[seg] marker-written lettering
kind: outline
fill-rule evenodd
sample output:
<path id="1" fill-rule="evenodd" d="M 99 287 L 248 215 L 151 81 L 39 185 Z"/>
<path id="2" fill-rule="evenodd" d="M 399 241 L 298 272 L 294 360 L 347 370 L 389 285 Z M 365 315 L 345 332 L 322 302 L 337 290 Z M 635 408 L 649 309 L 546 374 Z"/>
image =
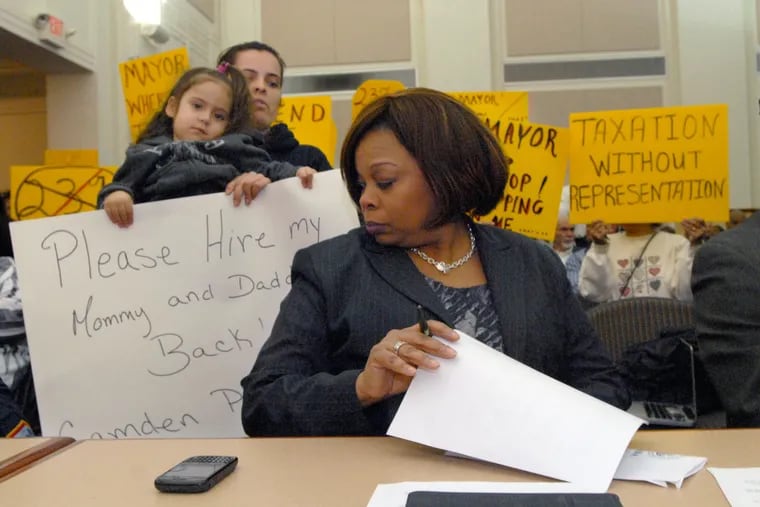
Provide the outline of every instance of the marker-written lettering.
<path id="1" fill-rule="evenodd" d="M 251 233 L 237 233 L 233 230 L 225 231 L 224 218 L 224 212 L 220 208 L 217 219 L 209 214 L 205 214 L 206 248 L 206 263 L 211 262 L 213 260 L 220 260 L 246 254 L 248 252 L 257 249 L 267 249 L 277 246 L 269 240 L 265 232 Z"/>
<path id="2" fill-rule="evenodd" d="M 319 242 L 320 238 L 320 226 L 321 218 L 317 217 L 316 221 L 311 218 L 302 218 L 291 223 L 289 227 L 290 239 L 294 239 L 297 233 L 301 233 L 301 229 L 303 228 L 303 234 L 307 235 L 316 234 L 316 242 Z"/>
<path id="3" fill-rule="evenodd" d="M 636 115 L 624 118 L 599 118 L 595 117 L 577 118 L 571 120 L 571 125 L 578 125 L 580 129 L 580 143 L 582 147 L 588 144 L 601 144 L 612 145 L 618 143 L 642 143 L 656 141 L 678 141 L 715 138 L 721 113 L 703 114 L 686 114 L 682 115 L 671 113 L 653 116 L 644 116 Z"/>
<path id="4" fill-rule="evenodd" d="M 279 272 L 275 272 L 272 278 L 267 277 L 264 279 L 257 280 L 246 274 L 234 274 L 227 277 L 232 283 L 232 287 L 231 291 L 227 296 L 228 299 L 238 299 L 252 294 L 256 291 L 267 291 L 282 288 Z M 290 273 L 284 277 L 286 285 L 290 285 Z"/>
<path id="5" fill-rule="evenodd" d="M 173 295 L 169 297 L 167 302 L 168 306 L 173 308 L 190 305 L 194 303 L 200 303 L 214 300 L 214 293 L 212 289 L 212 285 L 208 284 L 204 289 L 199 291 L 191 290 L 182 295 Z"/>
<path id="6" fill-rule="evenodd" d="M 187 369 L 194 361 L 216 357 L 234 352 L 246 351 L 253 348 L 253 340 L 239 336 L 240 329 L 227 329 L 229 336 L 215 341 L 212 345 L 187 347 L 182 336 L 176 333 L 164 333 L 150 337 L 150 341 L 157 344 L 161 359 L 159 368 L 147 368 L 148 373 L 154 376 L 163 377 L 175 375 Z"/>
<path id="7" fill-rule="evenodd" d="M 223 399 L 230 412 L 235 413 L 238 406 L 242 404 L 243 396 L 242 390 L 230 388 L 218 388 L 210 391 L 209 395 L 213 398 Z"/>
<path id="8" fill-rule="evenodd" d="M 146 329 L 142 336 L 147 338 L 152 332 L 152 321 L 146 310 L 141 306 L 136 309 L 119 309 L 95 315 L 91 312 L 94 300 L 94 296 L 90 295 L 87 300 L 86 306 L 84 312 L 80 315 L 75 308 L 72 312 L 72 325 L 73 335 L 76 336 L 81 327 L 88 337 L 93 337 L 93 334 L 110 328 L 123 326 L 142 321 Z"/>
<path id="9" fill-rule="evenodd" d="M 45 236 L 41 242 L 40 247 L 44 250 L 49 250 L 53 252 L 57 270 L 59 287 L 64 288 L 64 278 L 70 279 L 74 283 L 81 283 L 81 276 L 85 273 L 89 280 L 113 278 L 114 276 L 179 265 L 179 261 L 173 260 L 171 248 L 166 245 L 161 246 L 157 252 L 147 252 L 144 246 L 126 250 L 98 251 L 91 247 L 85 231 L 81 230 L 78 234 L 72 231 L 64 229 L 58 229 Z"/>
<path id="10" fill-rule="evenodd" d="M 196 426 L 200 424 L 197 418 L 190 413 L 186 412 L 182 413 L 177 420 L 171 417 L 164 417 L 160 424 L 155 423 L 147 411 L 143 411 L 142 420 L 137 422 L 128 422 L 117 426 L 112 429 L 101 431 L 96 431 L 90 434 L 90 438 L 95 439 L 116 439 L 142 437 L 154 435 L 176 434 L 179 433 L 191 425 Z M 63 421 L 59 427 L 58 436 L 68 436 L 67 432 L 76 428 L 75 424 L 69 419 Z"/>

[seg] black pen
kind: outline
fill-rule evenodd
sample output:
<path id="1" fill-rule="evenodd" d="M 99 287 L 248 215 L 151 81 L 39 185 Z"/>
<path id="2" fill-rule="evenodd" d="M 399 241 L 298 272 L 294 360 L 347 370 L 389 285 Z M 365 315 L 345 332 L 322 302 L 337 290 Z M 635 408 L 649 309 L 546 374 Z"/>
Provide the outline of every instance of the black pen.
<path id="1" fill-rule="evenodd" d="M 417 313 L 419 328 L 420 332 L 428 336 L 431 336 L 430 330 L 428 326 L 427 320 L 425 318 L 425 314 L 422 306 L 417 304 Z"/>

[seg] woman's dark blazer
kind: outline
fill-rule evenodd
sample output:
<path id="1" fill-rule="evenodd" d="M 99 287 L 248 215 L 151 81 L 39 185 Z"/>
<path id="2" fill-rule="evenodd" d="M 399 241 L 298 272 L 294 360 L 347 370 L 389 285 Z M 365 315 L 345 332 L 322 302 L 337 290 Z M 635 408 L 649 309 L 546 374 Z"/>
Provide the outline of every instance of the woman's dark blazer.
<path id="1" fill-rule="evenodd" d="M 395 396 L 367 408 L 360 407 L 354 381 L 364 367 L 371 348 L 391 330 L 408 327 L 416 322 L 416 305 L 422 305 L 430 317 L 450 324 L 454 320 L 420 274 L 404 249 L 379 245 L 360 228 L 297 252 L 293 262 L 291 290 L 282 303 L 270 337 L 264 345 L 250 374 L 241 381 L 244 391 L 242 416 L 244 429 L 248 435 L 381 435 L 386 432 L 403 395 Z M 473 225 L 477 247 L 500 322 L 506 355 L 591 395 L 624 409 L 629 405 L 628 392 L 570 288 L 562 264 L 551 249 L 521 235 L 484 225 Z"/>

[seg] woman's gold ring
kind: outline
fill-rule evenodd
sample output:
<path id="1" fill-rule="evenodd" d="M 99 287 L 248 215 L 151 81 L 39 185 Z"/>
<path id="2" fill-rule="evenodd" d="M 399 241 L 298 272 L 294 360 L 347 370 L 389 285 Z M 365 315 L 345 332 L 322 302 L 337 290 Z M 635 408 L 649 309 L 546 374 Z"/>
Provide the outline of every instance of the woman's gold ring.
<path id="1" fill-rule="evenodd" d="M 407 342 L 400 340 L 398 340 L 393 346 L 393 351 L 398 357 L 400 349 L 404 346 L 408 344 Z"/>

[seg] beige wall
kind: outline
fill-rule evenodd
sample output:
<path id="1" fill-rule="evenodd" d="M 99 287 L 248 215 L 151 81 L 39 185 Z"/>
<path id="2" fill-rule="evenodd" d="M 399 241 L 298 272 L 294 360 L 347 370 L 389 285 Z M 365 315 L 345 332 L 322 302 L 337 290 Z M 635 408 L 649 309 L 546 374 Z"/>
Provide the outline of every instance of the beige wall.
<path id="1" fill-rule="evenodd" d="M 660 49 L 658 4 L 658 0 L 505 0 L 506 53 L 511 56 L 647 50 Z"/>
<path id="2" fill-rule="evenodd" d="M 567 127 L 569 114 L 576 112 L 599 111 L 609 110 L 656 107 L 661 106 L 663 101 L 661 87 L 620 87 L 614 88 L 586 90 L 533 91 L 529 95 L 529 117 L 532 122 Z"/>
<path id="3" fill-rule="evenodd" d="M 34 165 L 43 163 L 47 140 L 47 116 L 44 96 L 34 98 L 0 99 L 0 191 L 7 191 L 10 185 L 9 170 L 10 165 Z"/>
<path id="4" fill-rule="evenodd" d="M 309 75 L 311 70 L 314 75 L 328 75 L 360 71 L 385 70 L 389 64 L 404 63 L 406 68 L 413 68 L 413 55 L 411 6 L 416 0 L 385 0 L 381 2 L 374 0 L 282 0 L 272 1 L 262 0 L 260 12 L 261 40 L 277 49 L 287 63 L 286 76 Z M 351 122 L 351 102 L 346 93 L 333 95 L 333 116 L 338 132 L 335 160 L 335 165 L 339 165 L 339 158 L 342 142 Z M 254 33 L 248 32 L 244 40 L 253 40 L 257 38 Z M 230 44 L 242 41 L 234 39 Z"/>
<path id="5" fill-rule="evenodd" d="M 528 2 L 517 0 L 503 0 L 502 27 L 504 34 L 501 50 L 506 71 L 505 88 L 529 92 L 531 121 L 567 127 L 569 113 L 587 111 L 655 107 L 666 105 L 669 80 L 666 63 L 668 58 L 667 37 L 662 31 L 667 24 L 663 17 L 663 2 L 656 0 L 532 0 Z"/>
<path id="6" fill-rule="evenodd" d="M 467 2 L 467 8 L 458 5 L 462 16 L 454 16 L 435 0 L 395 0 L 381 3 L 371 0 L 262 0 L 260 4 L 261 39 L 277 48 L 288 64 L 288 75 L 327 75 L 368 68 L 382 69 L 387 62 L 407 62 L 417 70 L 419 85 L 451 90 L 461 73 L 479 85 L 470 89 L 500 88 L 503 65 L 516 61 L 561 66 L 566 60 L 607 59 L 614 63 L 639 55 L 663 51 L 659 0 L 496 0 Z M 579 79 L 533 82 L 503 82 L 507 89 L 526 89 L 531 95 L 531 120 L 566 126 L 568 114 L 575 111 L 659 106 L 665 103 L 666 77 L 661 75 L 648 84 L 630 84 L 628 79 L 610 79 L 598 85 L 583 76 Z M 338 165 L 341 143 L 350 125 L 350 102 L 348 93 L 323 92 L 333 95 L 333 115 L 339 132 L 335 158 Z M 454 27 L 467 25 L 469 37 L 474 38 L 473 30 L 482 25 L 481 34 L 491 35 L 491 50 L 497 64 L 492 74 L 486 59 L 479 59 L 477 68 L 458 72 L 488 50 L 487 39 L 474 50 Z M 482 6 L 486 15 L 473 14 L 476 6 Z M 432 34 L 443 34 L 431 40 Z M 490 12 L 491 22 L 485 21 Z"/>
<path id="7" fill-rule="evenodd" d="M 410 17 L 409 0 L 318 0 L 279 0 L 261 2 L 262 40 L 276 48 L 283 56 L 290 67 L 407 61 L 411 60 Z"/>

